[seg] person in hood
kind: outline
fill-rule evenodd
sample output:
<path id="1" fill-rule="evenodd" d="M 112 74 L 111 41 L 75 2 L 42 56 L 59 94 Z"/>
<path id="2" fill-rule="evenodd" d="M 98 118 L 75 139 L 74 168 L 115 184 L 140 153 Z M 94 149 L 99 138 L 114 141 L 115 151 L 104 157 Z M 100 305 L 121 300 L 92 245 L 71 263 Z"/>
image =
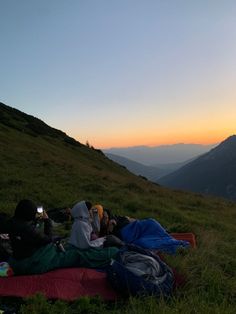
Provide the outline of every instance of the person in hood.
<path id="1" fill-rule="evenodd" d="M 92 203 L 84 201 L 79 201 L 81 202 L 76 203 L 71 210 L 71 214 L 74 220 L 69 240 L 68 242 L 74 246 L 81 249 L 95 248 L 102 247 L 106 237 L 97 238 L 93 235 L 98 232 L 99 228 L 99 223 L 96 218 L 95 211 L 92 210 Z"/>
<path id="2" fill-rule="evenodd" d="M 104 237 L 99 237 L 100 229 L 101 228 L 100 221 L 101 216 L 102 218 L 102 213 L 103 209 L 101 205 L 96 205 L 92 206 L 92 203 L 85 201 L 81 201 L 74 205 L 74 206 L 71 210 L 71 214 L 74 219 L 70 236 L 68 243 L 80 249 L 96 248 L 111 247 L 120 247 L 124 245 L 124 243 L 114 235 L 108 235 Z"/>

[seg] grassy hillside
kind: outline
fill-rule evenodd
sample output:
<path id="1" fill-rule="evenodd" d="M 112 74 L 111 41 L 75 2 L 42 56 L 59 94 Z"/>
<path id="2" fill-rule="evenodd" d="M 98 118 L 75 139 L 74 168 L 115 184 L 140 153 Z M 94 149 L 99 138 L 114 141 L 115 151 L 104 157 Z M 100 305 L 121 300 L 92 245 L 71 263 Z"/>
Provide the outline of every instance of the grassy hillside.
<path id="1" fill-rule="evenodd" d="M 126 304 L 110 305 L 84 300 L 70 305 L 59 303 L 51 304 L 39 298 L 28 300 L 21 313 L 78 313 L 83 308 L 83 313 L 147 313 L 217 313 L 236 313 L 236 243 L 235 239 L 236 229 L 236 204 L 220 199 L 207 197 L 197 194 L 168 190 L 132 174 L 107 158 L 101 152 L 83 145 L 68 137 L 62 132 L 49 127 L 41 121 L 0 104 L 0 205 L 1 211 L 12 213 L 18 201 L 23 198 L 29 198 L 47 208 L 71 205 L 78 200 L 87 199 L 93 202 L 98 202 L 118 213 L 124 213 L 138 218 L 151 217 L 155 218 L 171 232 L 183 232 L 192 231 L 196 234 L 198 249 L 180 253 L 176 256 L 166 256 L 169 264 L 188 277 L 186 286 L 175 292 L 174 296 L 169 300 L 158 300 L 154 298 L 138 299 L 130 299 Z"/>

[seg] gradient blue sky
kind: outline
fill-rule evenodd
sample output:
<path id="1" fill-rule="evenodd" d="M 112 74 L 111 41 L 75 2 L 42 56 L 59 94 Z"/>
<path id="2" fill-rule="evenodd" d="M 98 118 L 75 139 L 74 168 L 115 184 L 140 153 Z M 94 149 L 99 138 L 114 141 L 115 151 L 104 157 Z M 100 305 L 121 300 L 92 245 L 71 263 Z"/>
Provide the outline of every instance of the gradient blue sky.
<path id="1" fill-rule="evenodd" d="M 213 143 L 235 133 L 236 103 L 236 1 L 231 0 L 67 0 L 0 0 L 0 54 L 0 100 L 6 104 L 38 117 L 50 125 L 62 130 L 84 143 L 88 140 L 90 144 L 98 148 L 121 146 L 170 144 L 179 142 L 192 143 Z"/>

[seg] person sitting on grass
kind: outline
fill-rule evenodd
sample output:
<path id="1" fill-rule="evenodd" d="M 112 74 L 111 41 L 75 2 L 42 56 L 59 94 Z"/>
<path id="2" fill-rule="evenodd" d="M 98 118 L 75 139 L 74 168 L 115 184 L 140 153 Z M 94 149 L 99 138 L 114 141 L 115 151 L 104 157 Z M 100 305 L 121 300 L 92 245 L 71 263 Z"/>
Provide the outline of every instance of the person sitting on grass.
<path id="1" fill-rule="evenodd" d="M 30 200 L 25 199 L 20 201 L 16 207 L 14 215 L 10 220 L 8 224 L 8 231 L 13 253 L 8 262 L 12 268 L 15 275 L 30 274 L 38 274 L 46 272 L 53 269 L 71 267 L 80 267 L 97 268 L 104 267 L 110 263 L 111 258 L 115 256 L 118 250 L 115 248 L 108 248 L 101 250 L 92 249 L 80 250 L 72 245 L 67 245 L 63 251 L 59 249 L 53 242 L 51 221 L 50 220 L 45 212 L 42 213 L 40 218 L 38 217 L 37 206 Z M 43 224 L 43 229 L 38 226 Z"/>
<path id="2" fill-rule="evenodd" d="M 70 237 L 68 243 L 80 249 L 96 248 L 111 247 L 113 246 L 120 247 L 125 244 L 121 240 L 111 235 L 107 235 L 99 238 L 100 229 L 100 225 L 99 212 L 96 206 L 92 206 L 92 203 L 87 201 L 81 201 L 76 203 L 71 210 L 71 214 L 74 220 L 71 231 Z"/>
<path id="3" fill-rule="evenodd" d="M 13 258 L 18 259 L 22 259 L 31 256 L 40 248 L 52 242 L 52 223 L 44 209 L 41 214 L 37 212 L 37 206 L 30 200 L 24 199 L 17 204 L 13 218 L 9 222 L 9 235 L 11 243 L 13 254 Z"/>

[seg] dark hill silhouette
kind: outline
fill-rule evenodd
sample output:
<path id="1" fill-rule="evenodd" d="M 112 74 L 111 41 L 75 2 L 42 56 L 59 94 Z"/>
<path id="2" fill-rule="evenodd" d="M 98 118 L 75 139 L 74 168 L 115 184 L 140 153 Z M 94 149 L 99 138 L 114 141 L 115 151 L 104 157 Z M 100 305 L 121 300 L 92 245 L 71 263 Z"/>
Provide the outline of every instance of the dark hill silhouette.
<path id="1" fill-rule="evenodd" d="M 236 200 L 236 136 L 232 135 L 216 147 L 209 152 L 203 155 L 176 171 L 162 178 L 160 178 L 158 182 L 163 185 L 169 187 L 186 190 L 224 197 L 232 200 Z"/>
<path id="2" fill-rule="evenodd" d="M 57 129 L 51 127 L 41 120 L 31 115 L 21 112 L 21 111 L 6 105 L 0 102 L 0 123 L 8 127 L 12 128 L 16 130 L 35 137 L 42 136 L 57 138 L 61 138 L 65 142 L 77 146 L 81 146 L 82 144 L 74 139 L 70 137 L 65 133 Z"/>

